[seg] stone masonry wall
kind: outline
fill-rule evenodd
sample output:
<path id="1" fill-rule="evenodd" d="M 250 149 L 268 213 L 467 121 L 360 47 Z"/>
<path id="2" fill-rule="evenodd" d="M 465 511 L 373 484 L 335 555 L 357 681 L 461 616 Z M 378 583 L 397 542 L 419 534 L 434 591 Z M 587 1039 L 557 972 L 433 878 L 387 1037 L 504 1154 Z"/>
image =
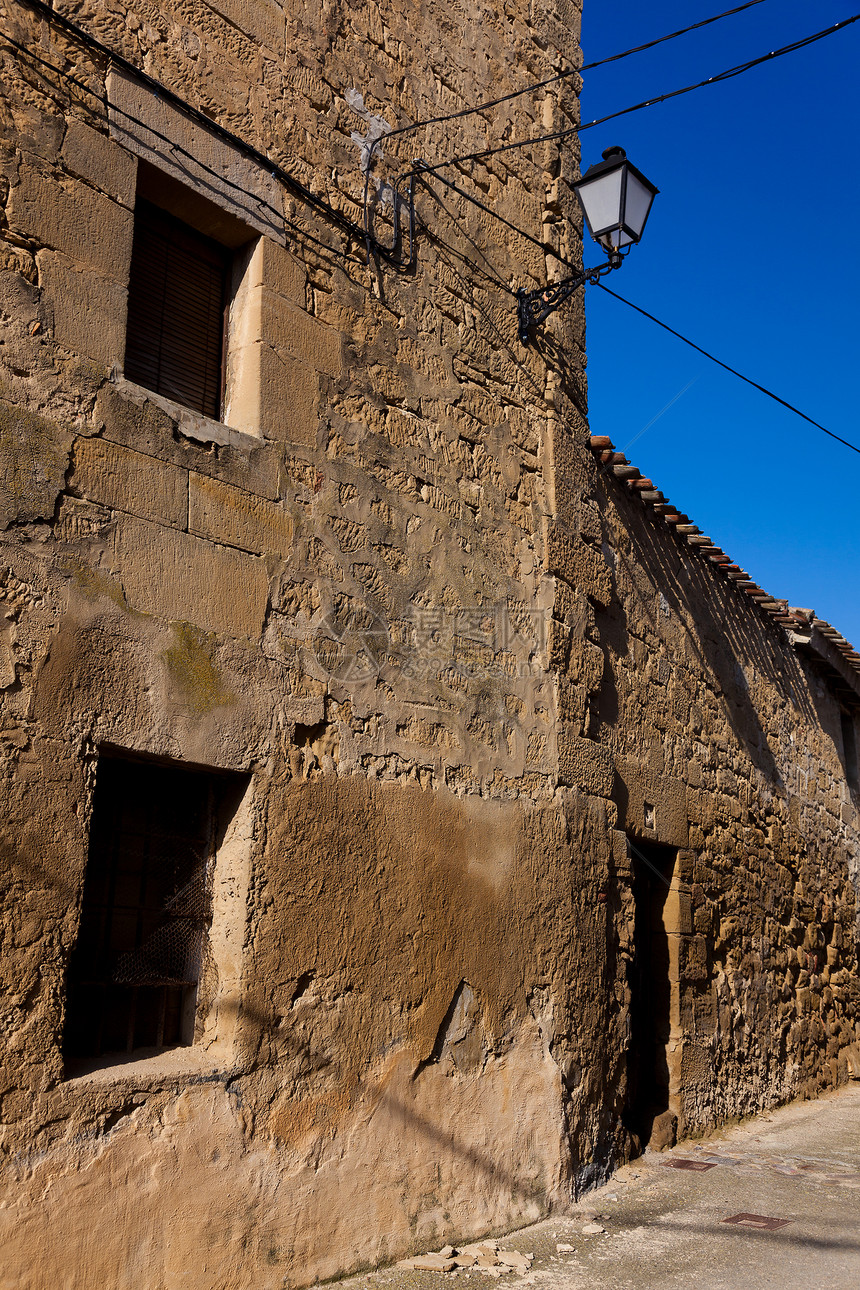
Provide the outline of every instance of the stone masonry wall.
<path id="1" fill-rule="evenodd" d="M 446 175 L 545 246 L 521 238 L 432 176 L 416 180 L 417 259 L 405 273 L 365 259 L 361 154 L 379 116 L 395 128 L 548 78 L 577 59 L 577 5 L 279 3 L 275 0 L 56 2 L 56 10 L 290 172 L 307 196 L 25 3 L 0 0 L 0 463 L 0 736 L 5 809 L 0 827 L 4 1055 L 0 1085 L 4 1182 L 0 1286 L 295 1286 L 539 1217 L 602 1177 L 635 1147 L 626 1119 L 632 926 L 630 842 L 656 840 L 679 851 L 672 893 L 672 1108 L 683 1133 L 846 1079 L 857 998 L 853 899 L 846 866 L 858 854 L 854 806 L 835 742 L 839 716 L 827 690 L 774 626 L 729 602 L 601 475 L 587 446 L 582 299 L 554 317 L 535 347 L 518 343 L 513 294 L 582 260 L 571 185 L 579 160 L 574 143 L 513 152 Z M 74 1072 L 62 1060 L 66 968 L 77 933 L 99 759 L 118 752 L 223 772 L 228 809 L 216 858 L 212 921 L 191 1046 Z M 234 253 L 224 424 L 207 420 L 125 380 L 126 299 L 136 196 L 143 195 L 204 226 Z M 492 110 L 381 143 L 370 184 L 378 237 L 392 236 L 385 185 L 420 157 L 435 161 L 576 120 L 575 84 L 566 82 Z"/>
<path id="2" fill-rule="evenodd" d="M 838 702 L 825 678 L 799 656 L 781 627 L 695 551 L 607 470 L 600 481 L 605 553 L 613 578 L 612 606 L 596 615 L 606 665 L 589 713 L 591 735 L 612 753 L 620 824 L 632 838 L 678 846 L 677 880 L 663 916 L 672 944 L 675 983 L 669 1062 L 673 1108 L 683 1132 L 694 1132 L 797 1096 L 808 1096 L 860 1072 L 857 1056 L 857 795 L 847 778 Z M 616 896 L 621 907 L 629 897 L 621 887 Z"/>
<path id="3" fill-rule="evenodd" d="M 62 12 L 223 125 L 270 155 L 335 209 L 330 218 L 281 189 L 261 167 L 23 5 L 2 5 L 3 33 L 78 80 L 78 86 L 4 46 L 2 443 L 4 467 L 4 941 L 6 1062 L 1 1096 L 8 1178 L 3 1284 L 175 1285 L 197 1267 L 198 1284 L 299 1284 L 425 1247 L 453 1231 L 478 1233 L 535 1217 L 608 1166 L 618 1133 L 600 1101 L 604 1064 L 620 1067 L 604 1024 L 606 983 L 594 906 L 611 855 L 605 801 L 556 787 L 555 687 L 546 622 L 557 593 L 542 558 L 551 481 L 554 371 L 518 343 L 510 285 L 540 281 L 554 262 L 439 185 L 418 186 L 421 233 L 414 273 L 367 268 L 363 240 L 345 234 L 335 215 L 361 221 L 360 140 L 374 114 L 396 126 L 547 76 L 576 55 L 577 11 L 567 5 L 503 18 L 491 8 L 259 4 L 62 7 Z M 61 1052 L 66 964 L 76 935 L 98 758 L 113 749 L 233 772 L 240 804 L 218 854 L 210 968 L 201 985 L 194 1046 L 68 1078 Z M 236 254 L 225 426 L 190 413 L 124 380 L 125 302 L 136 191 L 174 201 L 179 183 L 191 219 L 199 209 Z M 567 252 L 566 187 L 577 157 L 546 152 L 477 169 L 480 199 Z M 577 102 L 568 90 L 427 132 L 376 167 L 383 180 L 420 152 L 431 158 L 572 118 Z"/>

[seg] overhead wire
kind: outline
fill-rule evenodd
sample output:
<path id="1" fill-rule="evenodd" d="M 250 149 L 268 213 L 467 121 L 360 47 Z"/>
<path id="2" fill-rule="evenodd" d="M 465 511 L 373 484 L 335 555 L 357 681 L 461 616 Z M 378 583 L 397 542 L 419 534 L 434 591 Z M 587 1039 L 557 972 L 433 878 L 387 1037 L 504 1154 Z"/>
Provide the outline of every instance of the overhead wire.
<path id="1" fill-rule="evenodd" d="M 488 283 L 496 287 L 506 295 L 515 297 L 515 292 L 499 275 L 488 260 L 484 251 L 476 242 L 469 232 L 463 227 L 461 222 L 445 205 L 438 193 L 428 186 L 427 191 L 438 207 L 446 213 L 457 230 L 470 244 L 475 252 L 483 261 L 486 267 L 482 269 L 462 251 L 450 245 L 435 231 L 422 221 L 422 230 L 432 244 L 445 247 L 453 254 L 457 255 L 472 272 Z"/>
<path id="2" fill-rule="evenodd" d="M 490 268 L 483 270 L 467 257 L 465 252 L 448 242 L 437 232 L 426 227 L 424 231 L 430 243 L 437 247 L 442 247 L 464 263 L 470 272 L 489 286 L 493 286 L 506 295 L 513 295 L 507 284 Z M 483 254 L 470 237 L 464 233 L 465 238 L 483 258 Z M 462 282 L 467 280 L 461 274 L 457 273 Z M 445 256 L 440 257 L 452 267 Z"/>
<path id="3" fill-rule="evenodd" d="M 308 187 L 273 159 L 183 99 L 122 55 L 113 50 L 63 14 L 53 9 L 42 0 L 17 0 L 70 34 L 148 88 L 161 100 L 168 103 L 189 119 L 244 154 L 311 207 L 327 217 L 342 231 L 360 242 L 364 240 L 364 229 Z M 70 73 L 49 63 L 4 33 L 2 40 L 63 77 L 102 102 L 98 93 Z M 211 168 L 206 166 L 177 144 L 161 135 L 146 123 L 139 120 L 110 103 L 109 110 L 125 116 L 169 144 L 174 151 L 182 152 L 202 168 L 217 176 L 220 181 L 242 191 L 241 186 L 233 183 Z"/>
<path id="4" fill-rule="evenodd" d="M 738 14 L 763 2 L 763 0 L 748 0 L 744 4 L 696 22 L 688 26 L 657 38 L 622 52 L 582 66 L 580 71 L 591 70 L 623 59 L 631 55 L 646 51 L 666 42 L 712 24 L 724 18 Z"/>
<path id="5" fill-rule="evenodd" d="M 534 390 L 536 397 L 540 397 L 544 391 L 533 375 L 524 364 L 522 352 L 513 348 L 509 338 L 505 336 L 487 308 L 474 294 L 474 282 L 463 277 L 440 248 L 444 247 L 467 266 L 471 275 L 475 274 L 476 266 L 464 253 L 443 240 L 436 234 L 431 234 L 441 259 L 466 289 L 471 291 L 470 303 L 475 310 L 480 313 L 486 326 L 495 336 L 500 350 L 504 350 L 520 373 L 522 379 Z M 500 280 L 484 275 L 487 281 L 498 286 L 507 293 L 508 289 Z"/>
<path id="6" fill-rule="evenodd" d="M 147 86 L 195 122 L 240 150 L 264 168 L 287 188 L 321 213 L 325 214 L 344 232 L 382 253 L 385 258 L 393 263 L 392 250 L 378 243 L 372 234 L 367 216 L 368 181 L 373 149 L 380 140 L 372 142 L 366 169 L 365 188 L 365 220 L 363 229 L 310 189 L 276 162 L 234 133 L 214 121 L 68 18 L 54 10 L 42 0 L 18 0 L 23 4 L 50 20 Z M 630 49 L 561 74 L 497 99 L 454 113 L 416 123 L 388 133 L 386 139 L 408 132 L 421 126 L 465 116 L 520 96 L 542 86 L 579 72 L 628 57 L 755 6 L 765 0 L 749 0 L 744 4 L 733 8 Z M 202 169 L 237 191 L 245 193 L 245 189 L 205 164 L 192 154 L 131 114 L 111 104 L 110 109 L 145 129 Z M 70 73 L 48 62 L 10 37 L 3 36 L 9 45 L 101 101 L 97 92 Z M 459 190 L 464 197 L 483 207 L 489 214 L 505 223 L 526 240 L 537 242 L 532 236 L 519 229 L 463 191 Z M 422 170 L 430 172 L 459 160 L 478 159 L 476 154 L 468 158 L 455 159 L 431 167 L 422 162 Z M 284 215 L 262 198 L 257 198 L 258 203 L 283 221 Z M 671 92 L 656 102 L 697 87 L 690 87 L 684 90 Z M 524 146 L 533 139 L 522 144 L 504 145 L 498 151 L 504 151 L 517 146 Z M 608 117 L 576 128 L 580 130 L 612 118 Z M 649 103 L 622 110 L 615 115 L 623 115 Z M 830 31 L 797 43 L 796 48 L 819 37 Z M 719 75 L 724 79 L 730 74 L 739 74 L 739 68 Z M 566 131 L 541 138 L 564 137 Z M 770 59 L 787 50 L 766 55 Z M 481 156 L 492 155 L 486 151 Z"/>
<path id="7" fill-rule="evenodd" d="M 400 178 L 419 174 L 424 176 L 431 175 L 451 188 L 462 197 L 528 241 L 544 251 L 550 250 L 545 243 L 514 224 L 489 206 L 437 172 L 441 169 L 459 162 L 477 159 L 533 143 L 564 137 L 617 117 L 630 113 L 705 86 L 729 79 L 773 59 L 807 46 L 859 20 L 859 13 L 828 28 L 718 74 L 706 80 L 637 104 L 596 120 L 558 132 L 553 132 L 534 139 L 502 145 L 497 148 L 432 165 L 422 160 Z M 576 268 L 562 257 L 555 256 L 569 268 Z M 732 14 L 740 10 L 726 11 Z"/>
<path id="8" fill-rule="evenodd" d="M 688 338 L 649 312 L 606 286 L 601 281 L 597 285 L 604 291 L 651 321 L 723 369 L 759 391 L 816 428 L 855 452 L 860 453 L 860 447 L 833 432 L 769 389 L 740 372 Z"/>
<path id="9" fill-rule="evenodd" d="M 601 280 L 593 283 L 611 296 L 648 319 L 723 369 L 773 400 L 828 436 L 854 451 L 860 453 L 859 447 L 832 431 L 774 392 L 726 363 L 651 313 L 609 288 Z M 516 297 L 515 292 L 496 275 L 489 277 L 462 252 L 457 252 L 465 265 L 473 272 L 479 273 L 505 293 Z M 434 177 L 462 195 L 467 196 L 458 186 L 438 176 Z M 533 237 L 528 239 L 541 246 Z"/>
<path id="10" fill-rule="evenodd" d="M 134 114 L 116 104 L 107 104 L 108 111 L 139 127 L 170 149 L 172 156 L 182 158 L 198 170 L 215 179 L 222 185 L 251 200 L 255 208 L 285 223 L 284 212 L 261 195 L 250 193 L 246 187 L 209 165 L 189 150 Z M 5 33 L 0 33 L 0 44 L 7 45 L 40 67 L 53 74 L 104 106 L 104 99 L 101 93 L 72 73 L 56 65 Z M 519 228 L 451 181 L 437 175 L 440 181 L 489 215 L 505 224 L 510 230 L 545 251 L 548 249 L 539 239 Z M 305 230 L 290 224 L 294 233 L 330 252 L 331 248 Z M 275 163 L 260 154 L 259 159 L 267 171 L 277 178 Z M 364 232 L 356 225 L 349 229 L 357 235 Z M 561 263 L 573 268 L 563 257 L 557 256 Z M 38 0 L 23 0 L 29 4 L 38 4 Z M 206 118 L 205 124 L 210 126 L 214 124 Z M 512 291 L 505 285 L 504 290 Z"/>
<path id="11" fill-rule="evenodd" d="M 608 121 L 657 104 L 701 88 L 733 78 L 762 64 L 810 45 L 860 20 L 860 13 L 827 28 L 691 85 L 669 92 L 588 122 L 538 136 L 455 157 L 442 162 L 430 164 L 422 160 L 413 163 L 413 168 L 400 174 L 394 186 L 395 204 L 399 201 L 398 185 L 416 173 L 431 174 L 438 179 L 440 170 L 453 165 L 486 158 L 534 144 L 567 137 Z M 369 259 L 373 248 L 391 262 L 393 248 L 384 247 L 373 235 L 370 213 L 369 196 L 370 171 L 374 148 L 382 139 L 376 139 L 371 145 L 365 168 L 364 201 L 364 235 Z M 529 241 L 537 242 L 533 236 L 518 228 L 462 189 L 458 189 L 461 195 Z M 469 113 L 471 109 L 442 118 L 436 118 L 423 124 L 452 119 Z M 491 106 L 528 91 L 527 89 L 480 106 Z M 612 61 L 638 51 L 638 47 L 604 61 Z M 389 139 L 392 135 L 405 133 L 413 127 L 404 127 L 383 137 Z M 736 9 L 693 26 L 701 26 L 720 17 L 740 11 Z M 685 28 L 676 36 L 694 28 Z"/>
<path id="12" fill-rule="evenodd" d="M 661 44 L 679 37 L 760 4 L 765 0 L 748 0 L 743 4 L 632 48 L 576 68 L 571 68 L 507 94 L 457 111 L 424 119 L 390 131 L 372 143 L 370 160 L 377 144 L 422 128 L 464 118 L 514 100 L 545 87 L 579 75 L 583 72 L 624 59 L 632 55 L 649 50 Z"/>
<path id="13" fill-rule="evenodd" d="M 173 157 L 181 157 L 192 163 L 196 169 L 217 180 L 219 184 L 238 193 L 243 197 L 252 199 L 255 209 L 274 217 L 280 225 L 290 228 L 293 235 L 315 245 L 327 253 L 344 256 L 334 248 L 288 219 L 283 210 L 275 206 L 264 197 L 254 193 L 249 193 L 248 189 L 209 165 L 146 122 L 116 105 L 110 105 L 111 112 L 144 129 L 156 139 L 168 147 Z M 46 60 L 4 33 L 0 33 L 0 46 L 8 45 L 47 70 L 54 72 L 64 80 L 94 98 L 102 105 L 103 101 L 101 94 L 70 73 Z"/>
<path id="14" fill-rule="evenodd" d="M 467 108 L 425 119 L 386 132 L 371 140 L 364 166 L 365 177 L 363 201 L 365 242 L 369 261 L 374 251 L 391 264 L 395 262 L 397 235 L 391 247 L 386 247 L 373 234 L 370 204 L 370 178 L 375 151 L 382 143 L 432 125 L 461 119 L 503 104 L 589 70 L 624 59 L 756 6 L 765 0 L 747 0 L 743 4 L 637 46 L 577 68 L 572 68 L 504 95 Z M 394 185 L 395 219 L 398 200 L 398 185 L 406 175 L 401 175 Z"/>
<path id="15" fill-rule="evenodd" d="M 442 168 L 491 157 L 499 154 L 545 142 L 562 139 L 629 114 L 651 107 L 696 90 L 731 79 L 767 62 L 804 48 L 841 30 L 860 20 L 859 13 L 780 48 L 718 73 L 701 81 L 655 96 L 591 121 L 466 154 L 455 156 L 438 163 L 423 165 L 425 173 L 435 172 Z M 413 172 L 408 170 L 401 178 Z"/>
<path id="16" fill-rule="evenodd" d="M 40 0 L 21 0 L 25 5 L 53 20 L 141 81 L 209 131 L 233 145 L 319 211 L 328 215 L 342 230 L 362 239 L 367 232 L 310 190 L 287 171 L 244 140 L 205 115 Z M 546 253 L 546 245 L 443 176 L 434 173 L 442 167 L 565 136 L 741 74 L 768 61 L 807 46 L 860 20 L 859 13 L 816 33 L 695 84 L 676 90 L 576 127 L 429 166 L 423 162 L 408 174 L 430 175 Z M 846 447 L 860 454 L 860 447 L 838 435 L 766 387 L 727 364 L 649 312 L 599 282 L 600 289 L 631 308 L 736 377 L 746 383 Z M 213 168 L 144 121 L 112 103 L 108 109 L 144 129 L 224 185 L 249 198 L 283 222 L 284 212 Z M 4 43 L 102 103 L 102 96 L 78 77 L 51 63 L 7 34 L 1 34 Z M 746 9 L 764 0 L 753 0 L 741 6 L 600 62 L 612 62 Z M 501 103 L 549 82 L 544 82 L 489 103 L 389 133 L 386 139 L 421 125 L 456 118 Z M 493 284 L 510 294 L 514 292 L 497 277 Z M 463 255 L 464 262 L 475 271 L 477 267 Z M 557 256 L 568 267 L 575 267 Z"/>
<path id="17" fill-rule="evenodd" d="M 545 253 L 549 251 L 566 267 L 575 271 L 577 267 L 555 252 L 542 241 L 499 214 L 486 204 L 462 188 L 454 182 L 441 175 L 433 175 L 434 179 L 455 192 L 476 207 L 492 217 Z M 421 177 L 423 167 L 417 170 L 416 174 Z"/>

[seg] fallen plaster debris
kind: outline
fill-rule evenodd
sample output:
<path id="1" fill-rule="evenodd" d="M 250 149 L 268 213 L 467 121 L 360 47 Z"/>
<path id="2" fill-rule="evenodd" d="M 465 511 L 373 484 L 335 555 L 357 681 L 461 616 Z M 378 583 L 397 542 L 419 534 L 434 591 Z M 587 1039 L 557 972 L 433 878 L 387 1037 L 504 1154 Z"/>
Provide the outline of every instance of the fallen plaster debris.
<path id="1" fill-rule="evenodd" d="M 456 1262 L 451 1258 L 444 1258 L 438 1254 L 426 1254 L 407 1261 L 404 1266 L 417 1270 L 424 1270 L 438 1272 L 449 1272 L 456 1270 Z"/>
<path id="2" fill-rule="evenodd" d="M 402 1269 L 452 1273 L 471 1268 L 495 1279 L 509 1272 L 519 1272 L 528 1284 L 533 1284 L 533 1278 L 528 1275 L 535 1256 L 531 1253 L 525 1253 L 512 1249 L 501 1249 L 498 1241 L 493 1240 L 470 1245 L 460 1249 L 447 1245 L 439 1251 L 409 1258 L 397 1264 Z"/>

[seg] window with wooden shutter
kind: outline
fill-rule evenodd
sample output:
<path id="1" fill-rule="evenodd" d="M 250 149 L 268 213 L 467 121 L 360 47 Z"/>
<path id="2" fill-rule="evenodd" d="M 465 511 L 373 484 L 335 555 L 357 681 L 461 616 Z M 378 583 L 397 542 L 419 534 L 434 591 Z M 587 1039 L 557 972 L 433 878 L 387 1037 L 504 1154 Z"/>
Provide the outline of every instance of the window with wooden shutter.
<path id="1" fill-rule="evenodd" d="M 135 224 L 129 287 L 125 371 L 127 379 L 217 420 L 221 415 L 226 317 L 231 251 L 140 197 L 135 207 Z"/>

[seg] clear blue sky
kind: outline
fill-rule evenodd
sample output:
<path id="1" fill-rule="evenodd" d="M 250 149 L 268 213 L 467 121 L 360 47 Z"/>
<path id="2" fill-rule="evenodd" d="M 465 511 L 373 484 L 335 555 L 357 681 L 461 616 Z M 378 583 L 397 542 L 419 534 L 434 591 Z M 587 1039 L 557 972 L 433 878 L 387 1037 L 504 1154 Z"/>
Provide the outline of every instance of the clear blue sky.
<path id="1" fill-rule="evenodd" d="M 859 217 L 858 103 L 860 84 L 860 22 L 840 33 L 735 78 L 582 133 L 583 168 L 599 159 L 604 148 L 617 142 L 660 189 L 643 240 L 606 284 L 860 447 L 860 328 Z M 586 288 L 589 395 L 592 434 L 609 434 L 617 446 L 766 590 L 794 604 L 813 608 L 860 648 L 860 457 L 720 369 L 595 287 Z M 713 74 L 860 12 L 858 0 L 767 0 L 743 14 L 587 74 L 581 103 L 584 121 Z M 729 8 L 732 0 L 584 1 L 583 61 L 594 61 Z M 589 242 L 585 263 L 599 263 L 599 249 Z"/>

